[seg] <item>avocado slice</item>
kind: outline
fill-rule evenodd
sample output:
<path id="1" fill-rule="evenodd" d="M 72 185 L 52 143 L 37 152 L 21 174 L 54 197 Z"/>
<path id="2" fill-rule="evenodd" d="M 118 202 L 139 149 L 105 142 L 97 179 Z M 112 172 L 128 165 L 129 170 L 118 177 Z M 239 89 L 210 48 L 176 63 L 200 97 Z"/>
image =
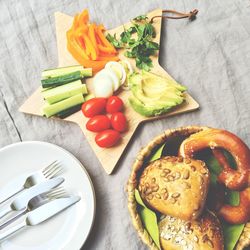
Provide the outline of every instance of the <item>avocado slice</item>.
<path id="1" fill-rule="evenodd" d="M 184 101 L 184 97 L 183 93 L 187 88 L 183 86 L 174 81 L 172 78 L 162 77 L 158 75 L 149 72 L 143 71 L 140 73 L 133 73 L 129 78 L 129 86 L 133 95 L 129 99 L 129 101 L 134 110 L 142 115 L 147 116 L 153 116 L 160 115 L 167 112 L 172 108 L 180 104 Z"/>
<path id="2" fill-rule="evenodd" d="M 146 105 L 138 100 L 138 99 L 133 96 L 132 96 L 130 97 L 129 98 L 129 102 L 130 104 L 136 112 L 144 116 L 149 117 L 160 115 L 164 113 L 168 112 L 171 107 L 165 106 L 166 107 L 157 108 L 154 106 Z"/>
<path id="3" fill-rule="evenodd" d="M 145 71 L 142 71 L 142 75 L 145 82 L 146 81 L 148 80 L 153 84 L 159 85 L 160 81 L 161 82 L 163 83 L 161 84 L 170 85 L 174 87 L 183 92 L 184 91 L 188 90 L 187 89 L 186 87 L 178 83 L 172 78 L 169 76 L 165 76 L 163 77 L 153 73 Z"/>

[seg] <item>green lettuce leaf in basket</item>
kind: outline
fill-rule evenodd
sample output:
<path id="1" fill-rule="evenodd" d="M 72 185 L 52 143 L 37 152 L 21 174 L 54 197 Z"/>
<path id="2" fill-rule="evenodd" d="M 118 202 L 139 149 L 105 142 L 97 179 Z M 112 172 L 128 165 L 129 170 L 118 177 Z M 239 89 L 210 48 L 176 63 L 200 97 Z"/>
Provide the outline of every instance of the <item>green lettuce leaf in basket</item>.
<path id="1" fill-rule="evenodd" d="M 140 206 L 139 211 L 140 217 L 142 221 L 142 222 L 152 239 L 159 249 L 161 249 L 159 239 L 159 231 L 156 214 L 145 205 L 141 198 L 138 190 L 136 188 L 135 193 L 135 198 L 137 202 Z"/>
<path id="2" fill-rule="evenodd" d="M 164 143 L 162 146 L 161 144 L 161 146 L 151 157 L 149 161 L 150 161 L 150 162 L 158 159 L 162 156 L 162 152 L 165 145 Z"/>
<path id="3" fill-rule="evenodd" d="M 144 226 L 158 248 L 161 249 L 159 238 L 159 230 L 158 226 L 156 213 L 149 209 L 143 202 L 138 190 L 136 188 L 135 193 L 135 198 L 137 202 L 140 206 L 139 211 L 140 217 Z M 164 148 L 164 143 L 151 157 L 149 161 L 151 161 L 150 162 L 158 159 L 161 157 L 163 148 Z"/>
<path id="4" fill-rule="evenodd" d="M 156 213 L 149 209 L 143 202 L 138 190 L 136 188 L 135 191 L 135 197 L 136 201 L 140 206 L 139 211 L 140 217 L 144 226 L 158 248 L 161 249 L 159 238 L 159 230 L 158 226 Z M 158 159 L 161 157 L 164 144 L 151 156 L 150 161 L 153 161 Z"/>
<path id="5" fill-rule="evenodd" d="M 225 250 L 232 250 L 235 248 L 236 244 L 239 239 L 242 232 L 244 228 L 244 224 L 236 225 L 232 225 L 224 223 L 222 223 L 222 224 L 224 239 Z"/>

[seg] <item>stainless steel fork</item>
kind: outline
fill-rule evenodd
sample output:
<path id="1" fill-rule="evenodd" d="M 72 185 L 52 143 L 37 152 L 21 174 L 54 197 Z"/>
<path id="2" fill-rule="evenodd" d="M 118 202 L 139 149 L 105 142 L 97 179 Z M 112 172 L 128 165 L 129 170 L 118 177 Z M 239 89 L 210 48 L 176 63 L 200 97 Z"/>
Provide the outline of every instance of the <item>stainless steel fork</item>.
<path id="1" fill-rule="evenodd" d="M 26 209 L 20 210 L 16 212 L 13 213 L 15 214 L 0 224 L 0 230 L 2 229 L 11 223 L 16 220 L 24 214 L 28 213 L 28 212 L 37 208 L 41 206 L 46 203 L 55 199 L 68 197 L 69 195 L 63 187 L 56 187 L 49 192 L 47 193 L 38 195 L 31 199 L 28 204 Z"/>
<path id="2" fill-rule="evenodd" d="M 24 190 L 29 188 L 41 182 L 47 180 L 45 179 L 50 179 L 59 175 L 63 170 L 63 169 L 59 162 L 57 161 L 58 160 L 54 161 L 43 169 L 35 172 L 28 176 L 25 181 L 22 187 L 13 194 L 10 196 L 1 201 L 0 200 L 0 205 Z"/>

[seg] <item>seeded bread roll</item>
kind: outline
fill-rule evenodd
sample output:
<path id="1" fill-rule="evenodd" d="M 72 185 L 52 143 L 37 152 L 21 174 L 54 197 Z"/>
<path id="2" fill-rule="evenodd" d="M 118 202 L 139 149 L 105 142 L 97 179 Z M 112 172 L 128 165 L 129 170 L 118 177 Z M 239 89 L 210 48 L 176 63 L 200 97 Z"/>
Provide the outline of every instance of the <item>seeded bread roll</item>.
<path id="1" fill-rule="evenodd" d="M 198 220 L 189 222 L 169 216 L 167 216 L 159 222 L 160 240 L 161 245 L 163 250 L 224 250 L 223 237 L 222 230 L 218 219 L 212 212 L 206 211 Z"/>
<path id="2" fill-rule="evenodd" d="M 209 172 L 204 162 L 197 160 L 170 156 L 172 157 L 164 157 L 149 164 L 144 170 L 140 178 L 138 188 L 141 196 L 144 201 L 149 207 L 166 215 L 170 215 L 185 220 L 189 220 L 196 219 L 202 212 L 207 195 L 210 177 Z"/>

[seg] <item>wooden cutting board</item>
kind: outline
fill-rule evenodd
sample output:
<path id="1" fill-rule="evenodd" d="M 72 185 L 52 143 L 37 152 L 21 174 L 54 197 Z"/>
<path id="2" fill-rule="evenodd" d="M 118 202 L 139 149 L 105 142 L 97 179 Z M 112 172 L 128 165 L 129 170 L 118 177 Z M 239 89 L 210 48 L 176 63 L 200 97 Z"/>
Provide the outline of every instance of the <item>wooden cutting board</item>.
<path id="1" fill-rule="evenodd" d="M 125 114 L 128 120 L 128 131 L 122 134 L 122 139 L 119 144 L 114 147 L 106 149 L 98 147 L 95 142 L 95 134 L 86 130 L 85 125 L 87 120 L 80 111 L 62 120 L 77 123 L 80 127 L 103 167 L 108 174 L 111 174 L 131 138 L 139 124 L 146 121 L 165 118 L 173 115 L 191 111 L 199 108 L 199 104 L 187 93 L 185 94 L 186 98 L 186 102 L 184 103 L 165 115 L 150 118 L 144 117 L 134 111 L 130 106 L 128 102 L 128 98 L 130 95 L 130 91 L 124 91 L 124 90 L 117 94 L 123 99 L 125 106 Z M 59 67 L 65 66 L 76 65 L 78 64 L 67 50 L 66 43 L 66 32 L 71 26 L 73 19 L 72 17 L 57 11 L 55 14 L 57 42 Z M 42 87 L 39 87 L 26 101 L 20 108 L 20 111 L 29 114 L 42 116 L 43 99 L 40 93 Z M 152 58 L 154 66 L 152 72 L 159 74 L 166 77 L 172 77 L 158 64 L 158 55 Z M 161 18 L 155 19 L 153 24 L 156 30 L 156 37 L 154 41 L 160 43 L 161 27 Z M 114 29 L 107 31 L 112 34 L 116 33 L 117 37 L 124 30 L 124 26 L 129 28 L 130 22 Z M 162 15 L 162 9 L 157 9 L 147 14 L 149 18 L 156 16 Z M 119 58 L 129 60 L 136 70 L 134 61 L 123 56 L 123 51 L 119 50 Z M 90 93 L 92 90 L 92 78 L 85 80 Z M 182 83 L 188 85 L 188 83 Z"/>

